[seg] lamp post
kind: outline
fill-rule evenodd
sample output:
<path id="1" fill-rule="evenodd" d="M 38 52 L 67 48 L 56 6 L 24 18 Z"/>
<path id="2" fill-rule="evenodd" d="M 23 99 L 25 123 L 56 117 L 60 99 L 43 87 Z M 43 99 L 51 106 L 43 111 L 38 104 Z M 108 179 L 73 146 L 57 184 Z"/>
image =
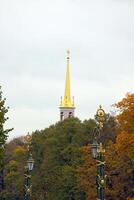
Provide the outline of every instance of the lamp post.
<path id="1" fill-rule="evenodd" d="M 31 140 L 32 138 L 29 134 L 29 132 L 26 138 L 27 144 L 28 157 L 27 164 L 27 166 L 25 168 L 25 175 L 24 173 L 25 178 L 24 193 L 24 200 L 30 200 L 31 198 L 32 187 L 31 182 L 31 173 L 34 167 L 34 161 L 32 157 L 31 148 Z"/>
<path id="2" fill-rule="evenodd" d="M 96 158 L 97 166 L 96 182 L 97 190 L 97 200 L 105 200 L 105 189 L 106 185 L 107 177 L 105 174 L 105 158 L 104 153 L 105 155 L 105 149 L 103 147 L 102 143 L 98 143 L 97 138 L 99 135 L 99 138 L 103 127 L 103 125 L 106 119 L 106 116 L 104 111 L 101 106 L 100 107 L 97 111 L 96 116 L 97 126 L 94 130 L 94 140 L 92 146 L 92 156 L 95 160 Z"/>

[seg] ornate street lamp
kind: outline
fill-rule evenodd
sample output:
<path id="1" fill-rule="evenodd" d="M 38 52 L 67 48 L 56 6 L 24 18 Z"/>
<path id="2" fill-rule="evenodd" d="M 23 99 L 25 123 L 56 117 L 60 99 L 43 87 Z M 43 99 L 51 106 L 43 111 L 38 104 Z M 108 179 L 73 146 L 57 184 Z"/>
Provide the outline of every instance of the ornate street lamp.
<path id="1" fill-rule="evenodd" d="M 29 159 L 27 161 L 27 166 L 29 171 L 31 172 L 33 170 L 34 166 L 34 161 L 32 157 L 32 154 L 30 152 Z"/>
<path id="2" fill-rule="evenodd" d="M 31 148 L 31 142 L 32 138 L 29 134 L 29 132 L 26 138 L 27 144 L 28 157 L 27 164 L 27 166 L 25 168 L 25 175 L 24 173 L 25 179 L 24 194 L 24 200 L 30 200 L 31 198 L 32 187 L 31 182 L 31 173 L 34 167 L 34 161 L 32 157 Z"/>
<path id="3" fill-rule="evenodd" d="M 97 158 L 98 154 L 99 145 L 96 139 L 93 141 L 92 147 L 91 151 L 92 149 L 92 156 L 95 160 Z"/>
<path id="4" fill-rule="evenodd" d="M 92 156 L 95 160 L 96 158 L 97 166 L 96 184 L 97 186 L 97 200 L 105 200 L 105 189 L 106 185 L 107 177 L 105 174 L 105 159 L 104 155 L 105 153 L 105 149 L 103 147 L 102 143 L 98 144 L 97 139 L 98 135 L 100 137 L 101 132 L 105 121 L 106 119 L 106 115 L 104 111 L 100 105 L 100 108 L 98 109 L 95 117 L 97 122 L 97 126 L 94 131 L 94 140 L 92 146 Z"/>

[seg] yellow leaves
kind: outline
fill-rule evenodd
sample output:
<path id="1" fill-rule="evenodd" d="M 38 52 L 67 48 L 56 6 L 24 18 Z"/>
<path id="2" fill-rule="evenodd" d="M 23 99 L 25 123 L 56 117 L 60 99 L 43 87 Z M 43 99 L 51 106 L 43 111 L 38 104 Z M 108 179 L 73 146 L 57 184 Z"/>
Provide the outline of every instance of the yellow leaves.
<path id="1" fill-rule="evenodd" d="M 13 153 L 16 154 L 22 154 L 26 152 L 27 151 L 23 148 L 25 147 L 19 146 L 18 146 L 14 149 Z"/>
<path id="2" fill-rule="evenodd" d="M 118 109 L 119 107 L 120 112 L 117 116 L 117 119 L 119 123 L 119 127 L 120 125 L 118 132 L 119 133 L 117 137 L 116 144 L 116 149 L 119 155 L 126 157 L 131 161 L 134 166 L 134 93 L 132 94 L 127 94 L 125 98 L 124 98 L 119 102 L 116 104 L 115 105 Z"/>
<path id="3" fill-rule="evenodd" d="M 130 134 L 124 131 L 125 132 L 120 133 L 117 137 L 116 145 L 116 149 L 119 155 L 123 156 L 127 156 L 131 161 L 133 164 L 134 166 L 134 133 L 132 134 Z"/>
<path id="4" fill-rule="evenodd" d="M 134 133 L 134 94 L 127 94 L 125 98 L 124 98 L 119 102 L 116 104 L 115 103 L 115 107 L 119 109 L 120 113 L 117 115 L 117 119 L 119 123 L 120 126 L 119 131 L 119 132 L 123 130 L 124 131 L 126 131 L 130 133 Z"/>
<path id="5" fill-rule="evenodd" d="M 134 94 L 132 93 L 133 94 L 127 93 L 126 97 L 124 98 L 119 102 L 115 104 L 116 107 L 120 109 L 123 109 L 124 111 L 124 108 L 134 107 Z"/>
<path id="6" fill-rule="evenodd" d="M 26 156 L 26 151 L 24 147 L 22 146 L 16 146 L 18 147 L 14 148 L 12 155 L 12 158 L 11 156 L 9 163 L 8 161 L 7 167 L 8 175 L 7 173 L 8 177 L 8 178 L 13 176 L 17 174 L 19 169 L 19 171 L 23 171 L 24 166 L 21 164 L 23 163 Z"/>
<path id="7" fill-rule="evenodd" d="M 9 160 L 8 168 L 11 170 L 16 170 L 16 169 L 18 166 L 18 161 L 12 160 L 10 162 Z"/>
<path id="8" fill-rule="evenodd" d="M 22 146 L 18 146 L 14 149 L 13 153 L 13 157 L 17 159 L 18 158 L 19 159 L 20 157 L 21 159 L 23 155 L 24 157 L 26 153 L 26 149 Z"/>
<path id="9" fill-rule="evenodd" d="M 116 118 L 118 122 L 118 132 L 117 136 L 116 141 L 107 143 L 105 155 L 106 165 L 106 174 L 108 175 L 109 179 L 109 188 L 106 189 L 106 193 L 107 197 L 111 197 L 113 199 L 118 200 L 119 198 L 122 199 L 126 198 L 127 200 L 131 200 L 134 199 L 134 198 L 129 198 L 127 199 L 128 195 L 129 193 L 129 195 L 133 193 L 132 186 L 132 181 L 131 179 L 134 167 L 134 94 L 127 94 L 126 97 L 116 104 L 115 105 L 116 108 L 120 110 Z M 78 167 L 77 171 L 77 175 L 79 179 L 79 187 L 83 189 L 86 193 L 88 197 L 88 199 L 95 199 L 95 184 L 96 164 L 92 158 L 91 157 L 91 147 L 87 146 L 85 146 L 81 148 L 81 149 L 83 157 L 83 162 L 82 166 Z M 126 188 L 126 190 L 123 189 Z"/>
<path id="10" fill-rule="evenodd" d="M 96 171 L 96 166 L 95 168 L 96 164 L 95 162 L 92 158 L 91 153 L 91 148 L 88 144 L 88 146 L 83 146 L 81 149 L 81 151 L 83 155 L 83 161 L 84 161 L 83 165 L 77 168 L 77 176 L 79 181 L 78 184 L 79 188 L 81 188 L 86 192 L 88 197 L 87 199 L 95 199 L 96 189 L 95 183 Z"/>

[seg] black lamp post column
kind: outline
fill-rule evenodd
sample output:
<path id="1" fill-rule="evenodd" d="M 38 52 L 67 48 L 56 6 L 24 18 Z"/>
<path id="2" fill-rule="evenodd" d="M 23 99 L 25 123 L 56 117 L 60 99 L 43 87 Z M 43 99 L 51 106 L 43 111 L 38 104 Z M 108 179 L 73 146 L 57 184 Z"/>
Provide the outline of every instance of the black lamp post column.
<path id="1" fill-rule="evenodd" d="M 101 142 L 98 150 L 97 163 L 97 174 L 96 178 L 97 190 L 97 199 L 100 200 L 104 200 L 105 198 L 105 192 L 106 182 L 105 167 L 105 160 L 104 155 L 105 151 L 102 145 L 102 144 Z"/>
<path id="2" fill-rule="evenodd" d="M 28 158 L 27 162 L 27 166 L 25 168 L 25 178 L 24 193 L 24 200 L 30 200 L 31 198 L 32 189 L 31 180 L 31 173 L 33 169 L 34 165 L 34 161 L 32 157 L 31 148 L 31 139 L 32 139 L 30 135 L 28 134 L 26 139 L 27 141 Z"/>
<path id="3" fill-rule="evenodd" d="M 25 186 L 24 190 L 25 188 L 25 193 L 24 200 L 30 200 L 31 192 L 31 188 L 32 190 L 31 185 L 31 176 L 27 167 L 26 166 L 25 173 Z"/>
<path id="4" fill-rule="evenodd" d="M 104 110 L 100 107 L 97 111 L 96 115 L 96 119 L 98 124 L 94 131 L 94 140 L 92 146 L 92 155 L 95 160 L 96 158 L 97 166 L 96 182 L 97 190 L 97 200 L 105 200 L 105 191 L 107 176 L 105 174 L 105 150 L 102 145 L 102 143 L 98 144 L 97 139 L 98 136 L 100 138 L 101 131 L 106 118 Z"/>

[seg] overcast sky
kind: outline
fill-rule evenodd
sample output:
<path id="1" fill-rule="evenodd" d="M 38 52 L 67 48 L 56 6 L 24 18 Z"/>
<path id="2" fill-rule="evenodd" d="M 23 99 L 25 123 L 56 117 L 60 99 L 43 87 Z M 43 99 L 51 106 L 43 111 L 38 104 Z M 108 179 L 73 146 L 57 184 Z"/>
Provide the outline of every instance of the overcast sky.
<path id="1" fill-rule="evenodd" d="M 111 105 L 123 98 L 127 92 L 133 92 L 134 80 L 134 70 L 134 0 L 11 0 L 0 0 L 0 85 L 2 86 L 3 96 L 7 98 L 6 105 L 11 107 L 8 114 L 10 118 L 7 123 L 7 127 L 14 127 L 14 131 L 10 134 L 10 138 L 26 134 L 37 129 L 42 129 L 59 120 L 59 108 L 60 96 L 64 96 L 64 88 L 66 65 L 66 49 L 70 49 L 71 53 L 70 69 L 71 73 L 71 93 L 75 98 L 76 114 L 81 120 L 93 118 L 97 108 L 101 104 L 107 113 L 113 111 Z"/>

